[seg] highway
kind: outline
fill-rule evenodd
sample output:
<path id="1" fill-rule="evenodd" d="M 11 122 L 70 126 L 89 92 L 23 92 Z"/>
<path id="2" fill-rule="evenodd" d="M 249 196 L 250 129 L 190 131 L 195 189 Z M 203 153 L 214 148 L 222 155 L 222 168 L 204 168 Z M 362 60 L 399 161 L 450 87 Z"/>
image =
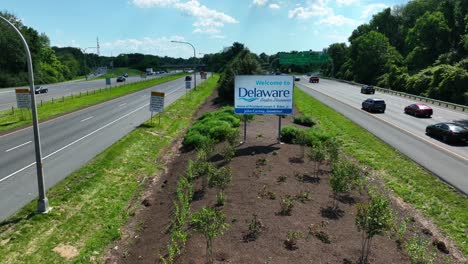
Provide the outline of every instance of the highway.
<path id="1" fill-rule="evenodd" d="M 358 86 L 320 78 L 320 83 L 309 83 L 307 78 L 303 77 L 296 85 L 301 89 L 345 116 L 354 122 L 372 133 L 431 172 L 463 193 L 468 194 L 468 146 L 464 144 L 456 144 L 450 145 L 425 135 L 426 126 L 434 123 L 452 121 L 468 121 L 468 113 L 453 110 L 429 104 L 434 110 L 433 118 L 419 118 L 403 113 L 404 107 L 416 102 L 407 98 L 377 92 L 373 95 L 361 94 Z M 385 100 L 387 107 L 385 113 L 381 114 L 369 113 L 361 109 L 361 102 L 368 98 L 379 98 Z"/>
<path id="2" fill-rule="evenodd" d="M 125 96 L 44 122 L 40 124 L 41 141 L 43 157 L 43 163 L 46 188 L 48 189 L 77 169 L 137 127 L 152 116 L 149 110 L 150 91 L 160 91 L 166 93 L 165 102 L 166 107 L 186 93 L 184 79 L 180 78 L 154 87 Z M 0 222 L 13 214 L 38 195 L 35 163 L 33 135 L 32 128 L 30 127 L 0 137 Z"/>
<path id="3" fill-rule="evenodd" d="M 41 85 L 35 85 L 38 86 L 42 86 L 48 88 L 48 93 L 36 94 L 36 101 L 37 103 L 49 101 L 53 99 L 62 98 L 62 96 L 69 96 L 72 94 L 86 93 L 86 91 L 90 91 L 101 88 L 105 88 L 105 79 L 96 79 L 98 80 L 82 81 L 72 81 L 53 84 Z M 14 106 L 16 109 L 16 101 L 15 88 L 7 88 L 3 89 L 0 89 L 0 111 L 10 109 Z M 143 80 L 140 76 L 129 76 L 126 80 L 125 84 L 127 84 Z M 148 76 L 146 79 L 157 78 L 170 75 L 174 73 L 166 73 L 164 74 Z M 111 83 L 113 87 L 116 86 L 124 85 L 124 82 L 117 83 L 115 78 L 111 78 Z M 22 88 L 29 88 L 29 86 L 25 86 Z"/>

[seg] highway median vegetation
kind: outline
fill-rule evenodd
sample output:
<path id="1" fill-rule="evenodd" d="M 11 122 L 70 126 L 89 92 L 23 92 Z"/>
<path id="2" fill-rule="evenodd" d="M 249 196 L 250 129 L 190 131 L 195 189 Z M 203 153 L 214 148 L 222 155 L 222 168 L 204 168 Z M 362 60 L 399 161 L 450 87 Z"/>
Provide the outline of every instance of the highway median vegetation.
<path id="1" fill-rule="evenodd" d="M 52 101 L 42 102 L 36 96 L 36 101 L 38 112 L 38 116 L 40 121 L 48 119 L 71 112 L 94 105 L 119 97 L 148 88 L 150 87 L 181 78 L 185 74 L 177 74 L 160 78 L 142 81 L 142 82 L 116 86 L 109 88 L 96 89 L 88 92 L 83 92 L 64 97 L 56 98 Z M 0 133 L 28 125 L 32 123 L 31 112 L 29 109 L 15 109 L 0 111 Z"/>
<path id="2" fill-rule="evenodd" d="M 104 249 L 121 236 L 121 228 L 137 209 L 133 204 L 135 199 L 139 199 L 145 185 L 163 169 L 164 164 L 157 161 L 172 142 L 184 133 L 197 109 L 213 92 L 219 79 L 219 75 L 214 75 L 198 86 L 197 90 L 192 90 L 188 96 L 183 96 L 170 106 L 161 115 L 161 123 L 148 121 L 143 124 L 48 191 L 47 195 L 52 209 L 48 214 L 35 215 L 36 201 L 30 203 L 14 216 L 0 224 L 0 249 L 1 263 L 92 263 L 101 262 Z"/>
<path id="3" fill-rule="evenodd" d="M 307 94 L 301 90 L 296 88 L 294 94 L 294 102 L 303 115 L 309 115 L 320 122 L 317 126 L 342 143 L 342 148 L 345 153 L 352 156 L 361 163 L 373 169 L 376 173 L 375 177 L 381 178 L 388 189 L 419 210 L 427 217 L 433 220 L 436 225 L 447 235 L 455 241 L 464 254 L 468 254 L 468 244 L 466 238 L 466 228 L 468 224 L 468 198 L 452 188 L 432 174 L 382 141 L 372 134 Z M 287 134 L 296 135 L 295 130 Z"/>

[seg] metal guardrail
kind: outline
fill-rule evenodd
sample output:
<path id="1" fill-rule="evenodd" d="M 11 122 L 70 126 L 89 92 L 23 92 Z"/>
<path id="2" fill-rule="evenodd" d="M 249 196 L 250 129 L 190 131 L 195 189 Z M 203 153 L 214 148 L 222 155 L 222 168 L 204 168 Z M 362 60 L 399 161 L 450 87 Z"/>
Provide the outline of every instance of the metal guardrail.
<path id="1" fill-rule="evenodd" d="M 402 92 L 384 88 L 373 86 L 376 90 L 384 93 L 393 94 L 403 97 L 418 100 L 422 102 L 425 102 L 430 103 L 435 105 L 444 106 L 447 108 L 464 112 L 468 112 L 468 106 L 464 105 L 457 104 L 449 102 L 442 101 L 430 98 L 414 95 Z M 338 79 L 333 78 L 329 77 L 323 77 L 322 75 L 322 78 L 341 82 L 359 86 L 364 86 L 364 84 L 356 83 L 356 82 Z"/>

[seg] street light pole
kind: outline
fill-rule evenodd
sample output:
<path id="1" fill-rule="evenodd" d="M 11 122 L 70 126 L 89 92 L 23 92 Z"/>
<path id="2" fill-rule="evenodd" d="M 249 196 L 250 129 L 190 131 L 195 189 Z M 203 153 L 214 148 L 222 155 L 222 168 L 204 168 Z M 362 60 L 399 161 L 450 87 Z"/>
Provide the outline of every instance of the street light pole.
<path id="1" fill-rule="evenodd" d="M 194 57 L 195 59 L 196 60 L 196 50 L 194 46 L 190 43 L 189 42 L 177 41 L 173 40 L 170 42 L 175 43 L 179 43 L 186 44 L 190 45 L 193 49 L 194 53 Z M 195 64 L 194 70 L 194 90 L 196 87 L 196 66 Z M 195 60 L 195 63 L 197 62 Z"/>
<path id="2" fill-rule="evenodd" d="M 35 98 L 34 82 L 33 69 L 32 61 L 30 51 L 27 43 L 20 31 L 8 20 L 0 15 L 0 18 L 13 28 L 20 37 L 22 43 L 24 47 L 26 55 L 28 71 L 28 79 L 30 87 L 31 103 L 32 114 L 33 122 L 33 127 L 35 147 L 36 168 L 37 172 L 38 189 L 39 197 L 38 201 L 37 208 L 38 213 L 46 213 L 50 210 L 47 197 L 46 196 L 42 163 L 42 154 L 41 149 L 40 136 Z"/>
<path id="3" fill-rule="evenodd" d="M 87 81 L 87 71 L 86 56 L 86 50 L 89 48 L 98 48 L 96 47 L 89 47 L 82 49 L 81 48 L 79 49 L 83 52 L 84 58 L 84 64 L 85 78 Z"/>

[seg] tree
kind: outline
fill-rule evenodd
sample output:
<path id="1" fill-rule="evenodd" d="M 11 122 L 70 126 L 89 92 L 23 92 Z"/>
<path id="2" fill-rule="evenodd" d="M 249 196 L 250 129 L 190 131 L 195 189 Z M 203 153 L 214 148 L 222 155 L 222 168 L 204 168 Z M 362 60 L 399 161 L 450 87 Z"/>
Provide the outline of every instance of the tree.
<path id="1" fill-rule="evenodd" d="M 226 187 L 230 184 L 232 177 L 232 169 L 228 167 L 221 167 L 217 172 L 212 174 L 209 180 L 209 186 L 211 187 L 215 187 L 219 188 L 220 191 L 218 195 L 218 204 L 223 206 L 224 202 L 224 191 Z"/>
<path id="2" fill-rule="evenodd" d="M 370 252 L 371 242 L 372 238 L 377 235 L 381 234 L 385 231 L 390 229 L 391 225 L 392 213 L 389 200 L 381 195 L 374 195 L 368 204 L 357 204 L 357 213 L 355 221 L 357 227 L 359 232 L 362 232 L 361 255 L 360 259 L 360 263 L 367 263 L 367 259 Z"/>
<path id="3" fill-rule="evenodd" d="M 321 163 L 325 160 L 326 156 L 326 148 L 323 142 L 318 142 L 311 147 L 308 156 L 310 160 L 315 162 L 315 169 L 314 173 L 316 178 L 318 177 L 318 172 L 320 168 Z"/>
<path id="4" fill-rule="evenodd" d="M 424 68 L 433 63 L 441 53 L 448 51 L 450 47 L 449 40 L 450 34 L 450 30 L 444 17 L 441 12 L 426 12 L 423 16 L 417 19 L 415 26 L 410 29 L 407 36 L 406 41 L 411 50 L 407 57 L 407 62 L 410 69 L 415 70 Z"/>
<path id="5" fill-rule="evenodd" d="M 217 235 L 222 235 L 229 225 L 225 223 L 225 216 L 223 212 L 210 208 L 205 207 L 194 213 L 193 213 L 192 217 L 191 224 L 195 231 L 205 236 L 206 242 L 206 253 L 207 263 L 213 263 L 213 240 Z"/>
<path id="6" fill-rule="evenodd" d="M 389 66 L 394 64 L 398 65 L 401 64 L 402 58 L 393 46 L 391 46 L 387 37 L 381 33 L 374 31 L 372 31 L 355 39 L 352 43 L 350 57 L 352 59 L 353 63 L 352 69 L 355 76 L 356 81 L 362 83 L 375 84 L 378 77 L 385 73 Z"/>

